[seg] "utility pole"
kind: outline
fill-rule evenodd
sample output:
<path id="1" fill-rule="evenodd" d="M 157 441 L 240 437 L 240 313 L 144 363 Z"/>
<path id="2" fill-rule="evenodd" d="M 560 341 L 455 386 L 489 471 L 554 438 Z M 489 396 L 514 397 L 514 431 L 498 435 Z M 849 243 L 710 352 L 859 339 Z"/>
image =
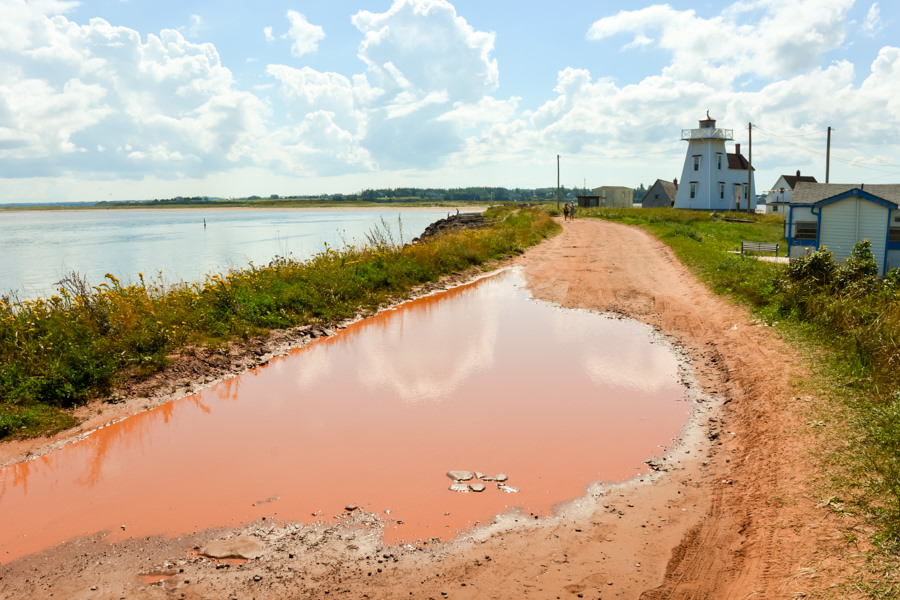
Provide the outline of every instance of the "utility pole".
<path id="1" fill-rule="evenodd" d="M 751 207 L 752 179 L 752 121 L 748 125 L 748 172 L 747 195 L 747 213 L 751 212 Z"/>
<path id="2" fill-rule="evenodd" d="M 559 210 L 560 200 L 560 164 L 559 161 L 561 156 L 557 155 L 557 210 Z"/>
<path id="3" fill-rule="evenodd" d="M 830 157 L 831 137 L 831 133 L 832 129 L 830 125 L 827 129 L 827 138 L 826 161 L 826 169 L 825 184 L 829 183 L 830 167 Z"/>

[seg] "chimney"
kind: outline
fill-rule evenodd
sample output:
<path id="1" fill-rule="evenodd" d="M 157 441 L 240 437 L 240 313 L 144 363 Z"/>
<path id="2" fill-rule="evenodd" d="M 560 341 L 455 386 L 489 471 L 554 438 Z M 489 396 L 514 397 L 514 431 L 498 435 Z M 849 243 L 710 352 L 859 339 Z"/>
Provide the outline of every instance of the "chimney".
<path id="1" fill-rule="evenodd" d="M 801 175 L 801 171 L 798 169 L 796 172 L 796 176 L 798 179 Z"/>
<path id="2" fill-rule="evenodd" d="M 740 144 L 735 144 L 735 154 L 740 155 L 741 153 L 741 148 Z"/>
<path id="3" fill-rule="evenodd" d="M 678 183 L 678 182 L 677 178 L 674 178 L 673 181 L 673 183 L 677 189 Z"/>

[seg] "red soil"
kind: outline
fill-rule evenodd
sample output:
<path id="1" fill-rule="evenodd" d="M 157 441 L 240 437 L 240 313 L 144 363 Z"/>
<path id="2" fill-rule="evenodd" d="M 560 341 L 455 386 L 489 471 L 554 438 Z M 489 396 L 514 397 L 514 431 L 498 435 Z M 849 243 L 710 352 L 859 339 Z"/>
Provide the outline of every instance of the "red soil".
<path id="1" fill-rule="evenodd" d="M 616 312 L 650 324 L 682 347 L 689 356 L 699 391 L 695 424 L 658 474 L 616 486 L 596 487 L 555 516 L 538 519 L 515 513 L 450 543 L 413 548 L 385 546 L 380 540 L 379 515 L 355 511 L 336 525 L 303 526 L 262 520 L 239 530 L 213 530 L 170 539 L 155 537 L 107 543 L 102 535 L 78 539 L 0 566 L 0 598 L 333 598 L 679 598 L 794 598 L 824 590 L 843 565 L 840 558 L 846 551 L 831 514 L 816 503 L 809 480 L 815 465 L 809 453 L 811 441 L 793 400 L 791 377 L 801 371 L 799 358 L 771 329 L 752 323 L 745 311 L 708 292 L 673 256 L 669 249 L 640 230 L 594 220 L 566 222 L 564 233 L 530 250 L 520 260 L 534 296 L 567 307 Z M 247 562 L 210 559 L 195 551 L 211 541 L 242 533 L 260 541 L 263 549 Z M 20 455 L 27 445 L 6 447 L 0 462 Z"/>

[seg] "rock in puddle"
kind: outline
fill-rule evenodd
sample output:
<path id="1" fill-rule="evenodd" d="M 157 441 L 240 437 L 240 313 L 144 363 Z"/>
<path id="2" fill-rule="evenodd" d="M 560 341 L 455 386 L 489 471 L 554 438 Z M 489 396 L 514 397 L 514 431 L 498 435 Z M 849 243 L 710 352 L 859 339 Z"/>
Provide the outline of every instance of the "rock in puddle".
<path id="1" fill-rule="evenodd" d="M 248 536 L 239 536 L 230 539 L 213 541 L 200 549 L 200 554 L 210 558 L 223 559 L 229 558 L 244 559 L 251 559 L 259 557 L 262 553 L 265 547 L 264 543 L 256 538 Z"/>
<path id="2" fill-rule="evenodd" d="M 473 483 L 468 486 L 472 492 L 481 492 L 485 491 L 486 488 L 484 484 L 478 483 Z"/>
<path id="3" fill-rule="evenodd" d="M 447 476 L 451 479 L 457 482 L 464 481 L 468 481 L 473 479 L 474 475 L 471 471 L 452 470 L 447 472 Z"/>
<path id="4" fill-rule="evenodd" d="M 498 484 L 498 489 L 505 492 L 510 493 L 516 493 L 520 491 L 519 488 L 518 488 L 511 486 L 506 485 L 501 483 L 502 484 Z"/>
<path id="5" fill-rule="evenodd" d="M 457 483 L 452 483 L 448 488 L 452 491 L 459 492 L 469 492 L 470 488 L 468 484 L 456 482 Z"/>

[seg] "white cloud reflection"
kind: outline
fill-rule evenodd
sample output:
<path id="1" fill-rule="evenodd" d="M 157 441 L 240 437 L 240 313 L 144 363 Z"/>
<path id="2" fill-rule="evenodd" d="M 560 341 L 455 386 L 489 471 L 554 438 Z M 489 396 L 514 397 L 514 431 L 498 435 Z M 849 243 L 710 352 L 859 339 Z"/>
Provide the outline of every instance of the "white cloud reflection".
<path id="1" fill-rule="evenodd" d="M 494 365 L 499 325 L 498 318 L 501 307 L 497 294 L 481 293 L 486 290 L 483 286 L 479 291 L 477 302 L 471 296 L 441 303 L 435 310 L 417 311 L 403 310 L 376 336 L 366 336 L 360 339 L 359 350 L 361 362 L 358 373 L 362 386 L 368 389 L 389 388 L 404 402 L 441 401 L 451 396 L 457 388 L 477 371 L 490 368 Z"/>

